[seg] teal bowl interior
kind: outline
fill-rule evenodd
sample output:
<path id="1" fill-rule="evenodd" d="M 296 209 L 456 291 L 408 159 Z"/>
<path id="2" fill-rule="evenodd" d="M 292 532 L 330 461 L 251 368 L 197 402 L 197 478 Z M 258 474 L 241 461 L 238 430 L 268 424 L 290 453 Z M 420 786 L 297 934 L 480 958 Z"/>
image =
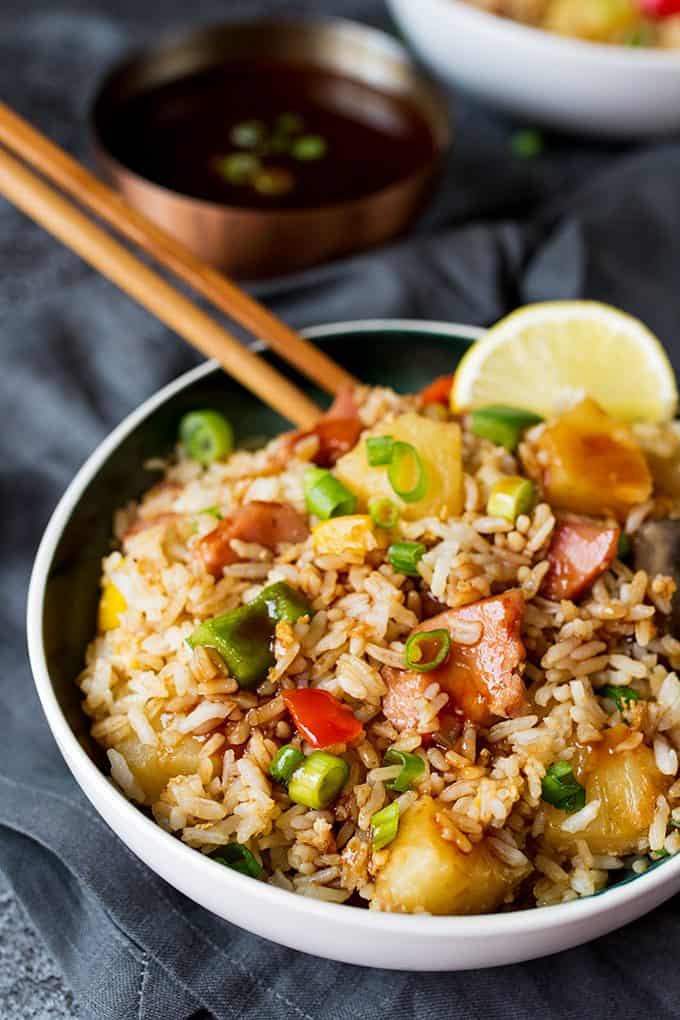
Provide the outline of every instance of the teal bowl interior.
<path id="1" fill-rule="evenodd" d="M 176 441 L 178 422 L 187 410 L 209 406 L 221 410 L 234 426 L 238 442 L 269 438 L 291 427 L 288 423 L 215 366 L 155 407 L 117 445 L 82 492 L 56 546 L 50 568 L 44 599 L 43 632 L 46 660 L 54 691 L 72 730 L 90 757 L 102 766 L 103 753 L 89 736 L 88 722 L 80 706 L 80 693 L 74 681 L 84 664 L 85 649 L 95 632 L 101 560 L 112 548 L 112 523 L 114 511 L 142 495 L 158 478 L 158 474 L 143 467 L 150 458 L 168 456 Z M 366 383 L 389 385 L 402 393 L 416 391 L 436 376 L 452 371 L 471 340 L 443 327 L 439 333 L 416 328 L 342 327 L 316 340 L 335 359 Z M 321 404 L 329 398 L 297 376 L 294 380 Z M 267 353 L 262 356 L 290 374 L 277 358 Z"/>

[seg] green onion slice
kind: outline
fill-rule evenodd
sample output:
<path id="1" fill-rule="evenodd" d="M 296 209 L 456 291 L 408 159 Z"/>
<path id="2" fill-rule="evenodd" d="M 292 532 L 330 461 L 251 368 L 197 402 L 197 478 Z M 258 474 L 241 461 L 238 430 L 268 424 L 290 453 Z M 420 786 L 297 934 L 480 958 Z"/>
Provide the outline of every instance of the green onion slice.
<path id="1" fill-rule="evenodd" d="M 394 840 L 397 834 L 399 825 L 399 805 L 396 800 L 374 814 L 371 819 L 371 840 L 374 850 L 380 850 Z"/>
<path id="2" fill-rule="evenodd" d="M 263 871 L 263 868 L 251 851 L 246 847 L 237 843 L 229 843 L 210 856 L 215 861 L 248 877 L 259 878 Z"/>
<path id="3" fill-rule="evenodd" d="M 218 505 L 213 505 L 202 510 L 200 513 L 212 516 L 217 520 L 221 520 L 222 516 Z"/>
<path id="4" fill-rule="evenodd" d="M 382 764 L 386 766 L 395 765 L 402 765 L 401 772 L 392 780 L 385 783 L 386 788 L 394 792 L 402 793 L 408 790 L 412 785 L 425 771 L 424 761 L 417 755 L 394 748 L 389 748 L 386 752 Z"/>
<path id="5" fill-rule="evenodd" d="M 372 521 L 379 527 L 386 529 L 391 529 L 395 527 L 399 519 L 399 510 L 395 503 L 387 498 L 380 498 L 369 502 L 369 511 Z"/>
<path id="6" fill-rule="evenodd" d="M 411 635 L 406 642 L 405 651 L 405 667 L 422 672 L 426 672 L 436 669 L 444 663 L 449 655 L 451 647 L 451 637 L 446 629 L 438 629 L 430 631 L 422 631 Z"/>
<path id="7" fill-rule="evenodd" d="M 306 757 L 299 768 L 295 770 L 289 781 L 289 797 L 294 802 L 313 809 L 322 809 L 328 806 L 340 793 L 349 775 L 349 766 L 344 759 L 324 751 L 316 751 Z"/>
<path id="8" fill-rule="evenodd" d="M 542 781 L 542 799 L 548 803 L 568 813 L 573 813 L 583 808 L 586 801 L 586 792 L 584 787 L 579 783 L 574 775 L 571 764 L 567 761 L 562 760 L 551 765 Z"/>
<path id="9" fill-rule="evenodd" d="M 627 705 L 632 702 L 641 700 L 641 694 L 636 690 L 629 686 L 625 686 L 605 685 L 596 692 L 600 695 L 614 701 L 617 707 L 620 711 L 624 711 Z"/>
<path id="10" fill-rule="evenodd" d="M 179 438 L 191 458 L 205 465 L 228 457 L 232 452 L 234 439 L 232 426 L 219 411 L 206 409 L 188 413 L 181 419 L 179 427 Z"/>
<path id="11" fill-rule="evenodd" d="M 524 430 L 535 424 L 540 423 L 543 419 L 534 413 L 523 409 L 498 405 L 474 409 L 470 416 L 472 432 L 478 437 L 487 439 L 497 445 L 503 446 L 510 451 L 516 449 Z"/>
<path id="12" fill-rule="evenodd" d="M 408 503 L 414 503 L 423 498 L 427 490 L 427 476 L 418 452 L 410 443 L 395 441 L 392 450 L 392 456 L 388 469 L 388 479 L 395 493 L 403 500 Z"/>
<path id="13" fill-rule="evenodd" d="M 370 437 L 366 440 L 366 452 L 368 464 L 371 466 L 387 465 L 391 462 L 394 444 L 393 436 L 385 435 Z"/>
<path id="14" fill-rule="evenodd" d="M 328 470 L 312 468 L 306 472 L 303 483 L 307 508 L 310 513 L 314 514 L 321 520 L 327 520 L 333 517 L 348 515 L 353 513 L 356 507 L 356 497 L 336 478 Z"/>
<path id="15" fill-rule="evenodd" d="M 621 532 L 618 540 L 617 551 L 617 558 L 623 561 L 628 557 L 631 551 L 632 545 L 630 537 L 627 533 Z"/>
<path id="16" fill-rule="evenodd" d="M 277 782 L 287 786 L 294 772 L 304 763 L 305 757 L 303 753 L 297 748 L 289 744 L 281 747 L 276 753 L 270 765 L 269 772 L 270 776 Z"/>
<path id="17" fill-rule="evenodd" d="M 418 563 L 426 551 L 425 545 L 418 542 L 397 542 L 389 546 L 388 551 L 388 558 L 393 568 L 399 572 L 408 576 L 419 576 Z"/>

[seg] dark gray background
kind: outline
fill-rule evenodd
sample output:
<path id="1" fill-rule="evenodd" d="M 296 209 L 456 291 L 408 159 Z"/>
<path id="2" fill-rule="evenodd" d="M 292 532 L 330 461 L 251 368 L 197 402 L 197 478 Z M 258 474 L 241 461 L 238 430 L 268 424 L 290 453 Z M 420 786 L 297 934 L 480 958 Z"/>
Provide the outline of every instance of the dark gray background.
<path id="1" fill-rule="evenodd" d="M 50 511 L 79 464 L 115 423 L 160 385 L 197 361 L 195 354 L 0 199 L 1 510 L 0 699 L 4 722 L 0 744 L 0 1016 L 7 1019 L 70 1016 L 182 1020 L 206 1006 L 221 1017 L 334 1020 L 351 1016 L 511 1017 L 641 1016 L 678 1016 L 680 921 L 677 899 L 620 933 L 551 960 L 479 974 L 414 976 L 365 971 L 316 961 L 248 937 L 189 904 L 131 859 L 78 793 L 47 730 L 32 690 L 23 634 L 24 601 L 31 559 Z M 603 145 L 548 136 L 543 156 L 527 162 L 511 155 L 512 125 L 459 99 L 456 148 L 434 202 L 412 237 L 385 250 L 257 288 L 257 292 L 296 325 L 362 316 L 404 315 L 487 323 L 527 299 L 586 296 L 612 301 L 645 318 L 667 344 L 677 370 L 680 263 L 680 146 L 675 143 L 643 147 Z M 0 0 L 0 96 L 65 147 L 87 158 L 86 108 L 98 76 L 124 49 L 142 44 L 162 28 L 262 10 L 290 10 L 289 0 L 268 2 L 109 0 Z M 297 2 L 296 10 L 329 11 L 386 24 L 379 0 Z"/>

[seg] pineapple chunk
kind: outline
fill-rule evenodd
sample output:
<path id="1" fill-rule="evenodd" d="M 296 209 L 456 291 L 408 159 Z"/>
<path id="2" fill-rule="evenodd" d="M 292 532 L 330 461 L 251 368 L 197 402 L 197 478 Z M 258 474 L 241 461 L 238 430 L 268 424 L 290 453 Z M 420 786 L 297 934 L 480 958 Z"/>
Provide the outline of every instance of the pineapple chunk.
<path id="1" fill-rule="evenodd" d="M 633 0 L 587 0 L 551 0 L 543 27 L 558 33 L 599 42 L 619 42 L 640 25 L 640 12 Z"/>
<path id="2" fill-rule="evenodd" d="M 440 807 L 429 797 L 424 797 L 408 808 L 401 818 L 398 834 L 390 846 L 388 860 L 378 873 L 372 906 L 385 911 L 408 913 L 424 911 L 437 915 L 486 913 L 494 910 L 510 898 L 515 888 L 530 871 L 530 867 L 511 868 L 494 856 L 485 840 L 473 845 L 471 852 L 465 855 L 455 844 L 444 839 L 436 819 Z"/>
<path id="3" fill-rule="evenodd" d="M 120 614 L 127 609 L 127 604 L 125 598 L 117 587 L 113 583 L 109 581 L 103 587 L 98 610 L 98 625 L 100 630 L 105 631 L 112 630 L 118 627 Z"/>
<path id="4" fill-rule="evenodd" d="M 461 436 L 459 425 L 452 422 L 440 422 L 408 412 L 374 434 L 389 434 L 396 440 L 412 444 L 418 453 L 427 476 L 427 489 L 423 498 L 413 503 L 407 503 L 400 499 L 390 485 L 386 466 L 371 467 L 368 463 L 365 438 L 337 462 L 334 473 L 353 492 L 364 507 L 373 499 L 389 498 L 399 506 L 401 515 L 409 520 L 444 513 L 455 515 L 461 512 L 463 503 L 462 480 Z"/>
<path id="5" fill-rule="evenodd" d="M 586 398 L 546 427 L 537 442 L 543 476 L 542 481 L 546 499 L 559 509 L 604 517 L 608 512 L 623 520 L 633 506 L 648 499 L 652 490 L 652 479 L 644 456 L 627 426 L 612 419 L 590 398 Z"/>
<path id="6" fill-rule="evenodd" d="M 615 745 L 630 736 L 630 730 L 624 726 L 618 726 L 608 731 L 603 741 L 582 754 L 580 763 L 576 763 L 575 770 L 579 780 L 586 787 L 586 804 L 599 799 L 600 807 L 598 815 L 586 828 L 573 835 L 560 828 L 568 816 L 564 812 L 552 806 L 546 806 L 546 817 L 543 839 L 548 846 L 564 852 L 576 851 L 576 839 L 584 839 L 594 854 L 624 854 L 636 851 L 641 840 L 646 836 L 654 815 L 656 798 L 668 788 L 670 780 L 658 770 L 652 750 L 644 745 L 617 753 Z"/>
<path id="7" fill-rule="evenodd" d="M 203 742 L 192 736 L 183 737 L 174 747 L 152 746 L 141 742 L 136 736 L 132 735 L 118 742 L 114 746 L 124 757 L 130 769 L 145 794 L 145 803 L 151 804 L 157 800 L 170 779 L 182 775 L 192 775 L 197 772 L 199 765 L 199 755 Z"/>
<path id="8" fill-rule="evenodd" d="M 321 522 L 312 529 L 314 549 L 318 555 L 342 556 L 352 563 L 363 564 L 366 554 L 385 544 L 385 536 L 378 536 L 373 522 L 369 515 L 346 515 Z"/>

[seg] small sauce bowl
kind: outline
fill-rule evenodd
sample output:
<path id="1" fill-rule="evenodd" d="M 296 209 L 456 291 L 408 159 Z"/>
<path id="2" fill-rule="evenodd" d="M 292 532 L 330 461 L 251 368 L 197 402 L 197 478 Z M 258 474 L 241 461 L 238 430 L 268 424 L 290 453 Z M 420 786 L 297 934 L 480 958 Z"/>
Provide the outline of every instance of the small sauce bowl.
<path id="1" fill-rule="evenodd" d="M 387 242 L 406 229 L 425 202 L 449 141 L 449 113 L 438 93 L 424 80 L 401 45 L 381 31 L 341 19 L 304 17 L 236 21 L 195 31 L 163 42 L 115 67 L 101 85 L 90 114 L 98 158 L 106 176 L 131 204 L 185 243 L 198 257 L 238 278 L 259 278 L 294 271 Z"/>

